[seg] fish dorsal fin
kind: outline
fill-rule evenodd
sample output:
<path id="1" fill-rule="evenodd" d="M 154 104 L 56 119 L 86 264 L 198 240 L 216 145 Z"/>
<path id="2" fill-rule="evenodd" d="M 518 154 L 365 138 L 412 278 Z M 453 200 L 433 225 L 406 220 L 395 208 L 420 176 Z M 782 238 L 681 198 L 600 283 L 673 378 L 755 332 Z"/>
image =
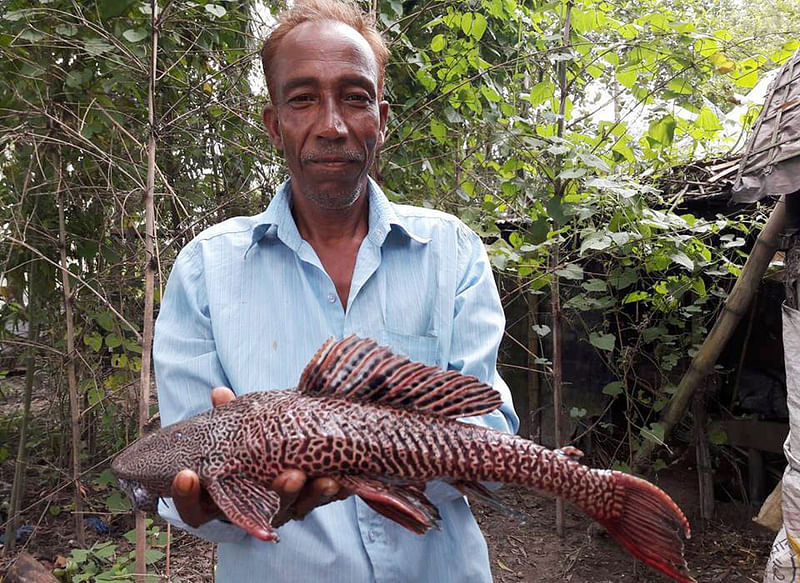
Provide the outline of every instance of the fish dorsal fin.
<path id="1" fill-rule="evenodd" d="M 411 361 L 407 357 L 395 354 L 389 348 L 380 346 L 375 341 L 351 335 L 339 341 L 329 339 L 314 356 L 302 373 L 298 388 L 301 393 L 309 395 L 338 397 L 356 401 L 378 403 L 398 408 L 414 410 L 451 418 L 481 415 L 497 409 L 502 404 L 501 395 L 490 386 L 473 377 Z"/>

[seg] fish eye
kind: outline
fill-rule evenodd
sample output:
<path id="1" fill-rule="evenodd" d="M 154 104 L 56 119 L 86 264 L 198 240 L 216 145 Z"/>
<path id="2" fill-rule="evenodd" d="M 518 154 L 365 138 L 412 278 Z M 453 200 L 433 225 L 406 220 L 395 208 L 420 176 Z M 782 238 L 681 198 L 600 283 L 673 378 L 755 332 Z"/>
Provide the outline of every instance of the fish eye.
<path id="1" fill-rule="evenodd" d="M 176 431 L 171 436 L 173 441 L 176 441 L 182 439 L 184 436 L 182 432 L 178 431 Z"/>

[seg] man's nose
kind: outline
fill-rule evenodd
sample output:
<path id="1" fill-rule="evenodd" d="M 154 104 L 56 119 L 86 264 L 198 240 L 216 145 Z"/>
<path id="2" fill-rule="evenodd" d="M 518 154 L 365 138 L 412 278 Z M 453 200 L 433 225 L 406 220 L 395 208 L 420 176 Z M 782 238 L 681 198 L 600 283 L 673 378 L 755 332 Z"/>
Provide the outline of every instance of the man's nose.
<path id="1" fill-rule="evenodd" d="M 337 139 L 345 136 L 347 132 L 347 126 L 345 122 L 341 105 L 337 99 L 330 97 L 323 100 L 321 104 L 320 115 L 318 123 L 318 136 L 327 139 Z"/>

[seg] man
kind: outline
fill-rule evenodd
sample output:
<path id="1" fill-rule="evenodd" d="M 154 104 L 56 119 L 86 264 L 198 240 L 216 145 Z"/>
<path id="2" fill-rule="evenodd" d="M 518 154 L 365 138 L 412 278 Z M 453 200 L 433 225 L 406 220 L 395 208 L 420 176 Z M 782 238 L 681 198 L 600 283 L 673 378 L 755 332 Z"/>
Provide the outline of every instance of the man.
<path id="1" fill-rule="evenodd" d="M 494 384 L 505 400 L 501 411 L 470 421 L 510 432 L 518 426 L 507 388 L 496 373 L 494 363 L 505 323 L 487 257 L 479 238 L 455 218 L 439 212 L 391 204 L 367 174 L 382 143 L 389 109 L 383 97 L 383 70 L 389 53 L 375 28 L 356 7 L 337 0 L 309 0 L 284 13 L 261 53 L 271 99 L 262 116 L 272 142 L 284 155 L 290 176 L 263 214 L 226 221 L 201 233 L 179 254 L 169 280 L 156 327 L 155 358 L 161 416 L 166 425 L 207 409 L 209 387 L 229 386 L 236 393 L 294 387 L 305 364 L 327 338 L 355 334 L 372 338 L 415 360 L 458 370 Z M 327 503 L 346 496 L 329 477 L 308 481 L 301 471 L 288 471 L 277 478 L 272 486 L 282 496 L 282 520 L 296 517 L 281 528 L 279 545 L 261 542 L 225 521 L 200 487 L 196 474 L 185 470 L 173 483 L 173 502 L 161 506 L 163 516 L 220 545 L 217 578 L 220 583 L 276 581 L 387 582 L 482 582 L 491 580 L 486 546 L 464 498 L 446 483 L 432 483 L 426 492 L 442 514 L 442 528 L 420 537 L 377 514 L 356 497 Z M 218 387 L 211 393 L 214 406 L 234 398 L 232 390 Z"/>

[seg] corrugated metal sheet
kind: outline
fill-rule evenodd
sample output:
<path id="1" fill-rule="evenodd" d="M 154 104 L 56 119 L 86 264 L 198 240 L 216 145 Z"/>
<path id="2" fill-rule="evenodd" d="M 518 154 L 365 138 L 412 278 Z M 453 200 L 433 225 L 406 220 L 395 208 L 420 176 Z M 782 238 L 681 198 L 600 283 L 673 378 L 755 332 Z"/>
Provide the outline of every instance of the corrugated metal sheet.
<path id="1" fill-rule="evenodd" d="M 754 202 L 768 196 L 779 196 L 800 190 L 800 49 L 785 64 L 769 89 L 764 106 L 745 149 L 733 188 L 733 199 L 739 202 Z"/>

